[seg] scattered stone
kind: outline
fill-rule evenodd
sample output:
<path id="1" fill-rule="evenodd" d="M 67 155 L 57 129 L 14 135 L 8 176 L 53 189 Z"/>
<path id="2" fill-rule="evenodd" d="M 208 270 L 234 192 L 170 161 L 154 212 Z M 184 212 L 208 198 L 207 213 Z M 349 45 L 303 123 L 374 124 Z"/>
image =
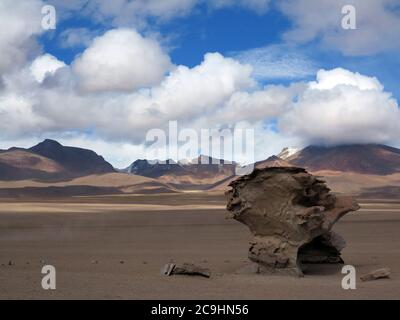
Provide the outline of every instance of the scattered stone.
<path id="1" fill-rule="evenodd" d="M 161 271 L 161 272 L 163 275 L 170 276 L 172 272 L 175 267 L 175 264 L 173 263 L 169 263 L 165 265 Z"/>
<path id="2" fill-rule="evenodd" d="M 8 263 L 9 266 L 14 266 L 15 264 L 11 259 Z"/>
<path id="3" fill-rule="evenodd" d="M 367 274 L 361 276 L 360 279 L 363 281 L 369 281 L 381 279 L 386 279 L 390 277 L 390 269 L 386 268 L 382 268 L 382 269 L 375 270 Z"/>
<path id="4" fill-rule="evenodd" d="M 98 260 L 93 260 L 92 259 L 91 264 L 98 264 Z"/>
<path id="5" fill-rule="evenodd" d="M 257 273 L 287 273 L 302 276 L 305 264 L 314 263 L 343 263 L 340 254 L 345 245 L 344 239 L 331 231 L 334 224 L 348 212 L 359 210 L 359 205 L 350 197 L 338 197 L 331 193 L 325 182 L 310 174 L 304 168 L 290 167 L 271 167 L 262 169 L 256 169 L 250 174 L 239 178 L 230 183 L 231 190 L 226 193 L 228 201 L 227 207 L 230 217 L 248 226 L 253 236 L 250 245 L 248 258 L 259 266 Z M 250 267 L 254 271 L 256 267 Z"/>
<path id="6" fill-rule="evenodd" d="M 210 278 L 211 275 L 209 269 L 204 268 L 188 263 L 180 264 L 168 263 L 162 268 L 161 272 L 162 274 L 167 276 L 176 275 L 181 275 L 200 276 L 208 278 Z"/>

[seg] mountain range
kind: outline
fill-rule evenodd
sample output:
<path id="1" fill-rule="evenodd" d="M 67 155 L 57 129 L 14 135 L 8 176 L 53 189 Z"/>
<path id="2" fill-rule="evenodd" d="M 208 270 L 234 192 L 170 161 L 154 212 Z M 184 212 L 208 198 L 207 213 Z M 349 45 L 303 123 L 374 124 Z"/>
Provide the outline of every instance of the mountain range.
<path id="1" fill-rule="evenodd" d="M 158 179 L 160 181 L 176 186 L 200 189 L 205 189 L 235 174 L 236 164 L 207 156 L 201 155 L 200 156 L 189 161 L 180 162 L 176 162 L 172 160 L 168 160 L 162 164 L 158 161 L 152 164 L 146 160 L 137 160 L 124 171 L 127 173 Z"/>
<path id="2" fill-rule="evenodd" d="M 236 178 L 235 173 L 236 164 L 206 156 L 200 156 L 190 161 L 176 162 L 169 160 L 164 163 L 152 163 L 145 160 L 136 160 L 127 169 L 117 170 L 102 157 L 91 150 L 64 146 L 56 141 L 48 139 L 29 149 L 15 148 L 0 151 L 0 196 L 15 194 L 18 189 L 18 195 L 37 193 L 40 187 L 40 194 L 62 194 L 66 192 L 68 195 L 164 192 L 178 192 L 184 190 L 207 190 L 220 191 L 225 190 L 230 181 Z M 377 194 L 383 188 L 389 188 L 391 193 L 400 185 L 400 150 L 386 145 L 368 144 L 370 145 L 348 145 L 327 147 L 317 146 L 310 146 L 303 149 L 286 148 L 279 154 L 254 164 L 256 168 L 284 166 L 300 166 L 319 176 L 323 176 L 336 192 L 363 193 L 369 188 Z"/>
<path id="3" fill-rule="evenodd" d="M 352 172 L 364 174 L 387 175 L 400 172 L 400 150 L 389 146 L 372 144 L 368 145 L 350 145 L 327 147 L 309 146 L 285 159 L 294 165 L 306 168 L 311 171 L 318 171 L 325 170 L 347 172 Z"/>
<path id="4" fill-rule="evenodd" d="M 63 146 L 56 141 L 47 139 L 37 145 L 29 149 L 17 148 L 12 148 L 0 151 L 0 180 L 20 180 L 29 179 L 56 180 L 69 179 L 94 174 L 102 174 L 116 172 L 112 165 L 105 161 L 103 157 L 90 150 L 79 148 Z"/>

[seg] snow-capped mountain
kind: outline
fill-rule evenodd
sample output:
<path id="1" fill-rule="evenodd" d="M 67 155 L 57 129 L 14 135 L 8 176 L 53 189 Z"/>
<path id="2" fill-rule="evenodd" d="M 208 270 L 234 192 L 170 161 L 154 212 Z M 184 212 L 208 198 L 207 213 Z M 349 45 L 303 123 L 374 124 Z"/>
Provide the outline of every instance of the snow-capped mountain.
<path id="1" fill-rule="evenodd" d="M 283 160 L 286 160 L 300 151 L 301 151 L 301 148 L 293 147 L 286 147 L 276 156 Z"/>

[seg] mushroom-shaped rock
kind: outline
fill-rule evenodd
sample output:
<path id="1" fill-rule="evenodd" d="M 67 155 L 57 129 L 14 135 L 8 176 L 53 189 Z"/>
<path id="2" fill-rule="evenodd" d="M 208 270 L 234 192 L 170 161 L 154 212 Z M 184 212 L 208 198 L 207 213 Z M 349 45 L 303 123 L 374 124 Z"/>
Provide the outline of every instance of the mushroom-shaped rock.
<path id="1" fill-rule="evenodd" d="M 323 181 L 310 174 L 304 168 L 290 167 L 272 167 L 261 169 L 255 169 L 251 174 L 240 177 L 229 184 L 231 188 L 226 194 L 228 201 L 227 207 L 231 217 L 248 226 L 253 236 L 250 244 L 249 259 L 258 264 L 258 272 L 269 272 L 282 271 L 302 275 L 303 264 L 310 263 L 343 263 L 339 252 L 344 248 L 345 243 L 342 237 L 330 230 L 334 224 L 345 214 L 359 209 L 358 205 L 351 197 L 338 197 L 333 194 Z"/>

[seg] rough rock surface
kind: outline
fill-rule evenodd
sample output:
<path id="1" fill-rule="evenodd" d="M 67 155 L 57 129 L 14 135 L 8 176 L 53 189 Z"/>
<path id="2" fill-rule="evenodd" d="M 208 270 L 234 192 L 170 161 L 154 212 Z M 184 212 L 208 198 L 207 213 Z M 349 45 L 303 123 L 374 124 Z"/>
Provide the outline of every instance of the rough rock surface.
<path id="1" fill-rule="evenodd" d="M 351 197 L 338 197 L 331 193 L 325 182 L 310 174 L 304 168 L 290 167 L 271 167 L 273 168 L 256 169 L 249 175 L 243 176 L 230 183 L 231 190 L 227 192 L 228 203 L 227 208 L 230 212 L 230 217 L 248 226 L 253 236 L 250 244 L 249 259 L 258 265 L 257 272 L 282 272 L 302 275 L 303 265 L 307 263 L 343 263 L 339 252 L 344 248 L 345 243 L 342 237 L 330 230 L 334 224 L 345 214 L 359 209 L 358 205 Z"/>

